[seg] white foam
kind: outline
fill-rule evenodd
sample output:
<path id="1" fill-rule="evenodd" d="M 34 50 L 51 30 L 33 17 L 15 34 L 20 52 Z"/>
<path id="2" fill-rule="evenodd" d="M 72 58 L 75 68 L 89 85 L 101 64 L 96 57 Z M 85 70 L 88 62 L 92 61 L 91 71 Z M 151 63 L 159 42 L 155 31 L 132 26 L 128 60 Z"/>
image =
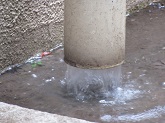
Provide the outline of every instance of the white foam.
<path id="1" fill-rule="evenodd" d="M 105 122 L 118 121 L 134 122 L 137 122 L 150 119 L 162 117 L 160 116 L 165 115 L 165 106 L 158 106 L 154 108 L 144 112 L 136 114 L 128 114 L 117 116 L 112 116 L 107 114 L 102 116 L 101 117 L 100 119 Z"/>

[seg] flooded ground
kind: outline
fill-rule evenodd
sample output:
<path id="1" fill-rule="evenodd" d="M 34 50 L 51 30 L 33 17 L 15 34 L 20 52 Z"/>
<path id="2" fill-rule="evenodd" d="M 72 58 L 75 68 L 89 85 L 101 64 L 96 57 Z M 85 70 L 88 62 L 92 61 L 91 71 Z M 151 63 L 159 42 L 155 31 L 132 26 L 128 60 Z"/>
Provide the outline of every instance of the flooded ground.
<path id="1" fill-rule="evenodd" d="M 63 60 L 63 48 L 53 51 L 51 55 L 47 56 L 42 59 L 42 65 L 36 66 L 35 67 L 30 64 L 27 64 L 18 69 L 15 69 L 0 76 L 0 101 L 25 107 L 62 115 L 84 119 L 101 123 L 107 122 L 116 123 L 130 123 L 134 122 L 145 123 L 164 123 L 165 119 L 165 49 L 165 8 L 149 7 L 128 17 L 127 18 L 127 29 L 126 52 L 126 60 L 122 67 L 122 74 L 123 79 L 122 86 L 117 88 L 112 94 L 114 98 L 85 101 L 79 101 L 74 98 L 68 97 L 63 88 L 65 72 L 67 67 Z"/>

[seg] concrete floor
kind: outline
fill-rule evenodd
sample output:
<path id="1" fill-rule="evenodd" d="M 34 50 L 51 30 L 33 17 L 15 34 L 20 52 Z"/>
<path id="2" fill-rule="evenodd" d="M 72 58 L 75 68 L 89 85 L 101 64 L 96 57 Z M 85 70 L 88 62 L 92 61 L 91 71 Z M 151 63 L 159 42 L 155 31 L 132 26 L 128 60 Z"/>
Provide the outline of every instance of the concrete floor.
<path id="1" fill-rule="evenodd" d="M 52 114 L 44 112 L 34 110 L 20 107 L 15 105 L 5 104 L 7 103 L 0 102 L 0 123 L 93 123 L 87 121 L 74 118 L 72 118 L 64 116 L 56 115 L 57 114 Z"/>

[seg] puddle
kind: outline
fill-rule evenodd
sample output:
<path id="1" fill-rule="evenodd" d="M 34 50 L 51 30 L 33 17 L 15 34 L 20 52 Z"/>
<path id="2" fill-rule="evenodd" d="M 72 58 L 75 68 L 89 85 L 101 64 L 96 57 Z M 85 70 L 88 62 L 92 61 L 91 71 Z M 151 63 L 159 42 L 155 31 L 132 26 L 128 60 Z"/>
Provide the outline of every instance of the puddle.
<path id="1" fill-rule="evenodd" d="M 125 122 L 129 123 L 134 122 L 139 122 L 152 121 L 155 119 L 165 120 L 163 117 L 165 114 L 165 99 L 163 95 L 165 92 L 165 85 L 163 81 L 161 84 L 154 83 L 151 76 L 150 78 L 148 74 L 146 69 L 139 70 L 127 71 L 123 65 L 122 70 L 122 83 L 119 83 L 120 87 L 117 87 L 112 91 L 107 92 L 108 98 L 85 100 L 82 97 L 76 98 L 71 97 L 66 94 L 64 88 L 66 83 L 64 82 L 65 73 L 67 69 L 67 65 L 61 60 L 63 57 L 63 48 L 60 48 L 53 53 L 53 55 L 48 56 L 42 59 L 44 66 L 32 68 L 30 64 L 25 65 L 21 69 L 16 72 L 10 74 L 14 77 L 11 79 L 17 83 L 15 83 L 18 88 L 14 88 L 17 90 L 14 95 L 13 100 L 18 101 L 16 104 L 18 104 L 25 100 L 27 101 L 22 104 L 24 107 L 33 108 L 38 110 L 70 116 L 97 122 L 116 122 L 120 123 Z M 3 75 L 6 80 L 9 81 L 11 80 L 6 78 L 10 73 L 8 73 Z M 20 74 L 24 75 L 21 78 Z"/>

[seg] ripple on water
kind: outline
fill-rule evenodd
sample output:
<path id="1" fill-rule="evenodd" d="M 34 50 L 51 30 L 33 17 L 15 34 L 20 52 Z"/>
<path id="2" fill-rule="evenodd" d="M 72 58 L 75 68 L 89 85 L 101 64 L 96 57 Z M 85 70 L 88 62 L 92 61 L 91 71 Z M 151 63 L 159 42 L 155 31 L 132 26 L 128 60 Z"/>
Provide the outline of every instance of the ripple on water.
<path id="1" fill-rule="evenodd" d="M 156 107 L 147 111 L 141 113 L 135 114 L 128 114 L 117 116 L 116 116 L 106 115 L 108 114 L 101 116 L 100 120 L 106 122 L 117 121 L 121 121 L 134 122 L 138 122 L 144 120 L 156 118 L 162 117 L 160 116 L 165 115 L 165 106 L 156 106 Z"/>
<path id="2" fill-rule="evenodd" d="M 124 88 L 118 87 L 112 94 L 111 92 L 111 97 L 113 98 L 109 98 L 106 100 L 100 100 L 99 103 L 104 104 L 104 106 L 114 105 L 118 104 L 123 105 L 121 104 L 126 104 L 127 101 L 134 99 L 136 99 L 141 96 L 144 92 L 139 90 L 137 90 L 133 88 Z"/>

